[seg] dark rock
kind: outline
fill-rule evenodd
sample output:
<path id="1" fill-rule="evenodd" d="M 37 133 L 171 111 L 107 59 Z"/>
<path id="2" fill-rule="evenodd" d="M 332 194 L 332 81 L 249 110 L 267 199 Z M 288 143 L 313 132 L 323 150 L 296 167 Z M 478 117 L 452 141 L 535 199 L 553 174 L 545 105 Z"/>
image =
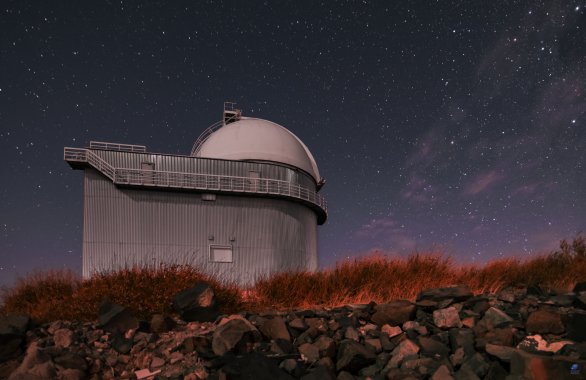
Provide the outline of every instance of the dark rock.
<path id="1" fill-rule="evenodd" d="M 310 363 L 313 363 L 320 359 L 319 350 L 319 348 L 313 344 L 309 343 L 304 343 L 298 347 L 298 352 L 302 355 L 302 359 Z"/>
<path id="2" fill-rule="evenodd" d="M 399 343 L 397 347 L 391 352 L 391 358 L 388 363 L 386 367 L 393 368 L 398 368 L 405 358 L 415 356 L 419 353 L 420 349 L 419 345 L 409 339 L 405 339 Z"/>
<path id="3" fill-rule="evenodd" d="M 111 333 L 119 332 L 123 334 L 130 329 L 134 329 L 138 328 L 138 321 L 126 307 L 112 303 L 109 299 L 105 299 L 99 307 L 98 316 L 98 326 Z"/>
<path id="4" fill-rule="evenodd" d="M 325 366 L 321 365 L 317 366 L 307 374 L 301 377 L 301 380 L 336 380 L 336 377 L 334 372 L 330 369 Z"/>
<path id="5" fill-rule="evenodd" d="M 352 340 L 343 340 L 340 344 L 338 351 L 336 368 L 338 372 L 343 370 L 355 373 L 362 368 L 374 363 L 376 360 L 376 355 L 371 351 L 365 348 L 364 346 L 357 342 Z"/>
<path id="6" fill-rule="evenodd" d="M 260 332 L 266 337 L 273 340 L 279 339 L 287 341 L 291 341 L 291 337 L 284 321 L 281 317 L 274 317 L 263 322 L 259 327 Z"/>
<path id="7" fill-rule="evenodd" d="M 567 332 L 567 338 L 574 341 L 579 342 L 586 342 L 586 314 L 572 313 L 568 316 L 565 327 Z"/>
<path id="8" fill-rule="evenodd" d="M 433 318 L 435 326 L 441 329 L 458 328 L 462 327 L 462 323 L 459 316 L 458 310 L 454 307 L 447 307 L 449 308 L 440 309 L 433 311 Z"/>
<path id="9" fill-rule="evenodd" d="M 526 325 L 526 330 L 528 333 L 551 334 L 560 334 L 564 333 L 565 329 L 560 313 L 542 309 L 534 312 L 530 314 L 527 320 Z"/>
<path id="10" fill-rule="evenodd" d="M 20 365 L 8 378 L 8 380 L 45 379 L 51 379 L 56 378 L 56 370 L 51 358 L 43 349 L 39 348 L 37 342 L 33 342 L 29 346 L 23 359 Z"/>
<path id="11" fill-rule="evenodd" d="M 308 327 L 303 318 L 293 318 L 288 324 L 290 328 L 295 329 L 301 331 L 305 331 Z"/>
<path id="12" fill-rule="evenodd" d="M 432 300 L 430 301 L 440 302 L 444 300 L 451 299 L 455 302 L 465 301 L 467 299 L 473 296 L 472 292 L 470 290 L 467 286 L 461 285 L 459 286 L 454 286 L 441 288 L 429 289 L 425 290 L 418 294 L 416 301 L 419 302 L 426 300 Z"/>
<path id="13" fill-rule="evenodd" d="M 221 356 L 230 351 L 241 352 L 249 352 L 253 343 L 261 340 L 260 332 L 248 321 L 240 316 L 235 315 L 228 318 L 228 320 L 214 331 L 212 339 L 212 350 L 216 355 Z"/>
<path id="14" fill-rule="evenodd" d="M 513 318 L 503 311 L 499 309 L 494 307 L 490 307 L 484 314 L 482 321 L 487 324 L 488 328 L 496 327 L 502 325 L 513 322 Z"/>
<path id="15" fill-rule="evenodd" d="M 335 340 L 325 335 L 321 335 L 314 344 L 319 350 L 319 356 L 323 358 L 323 357 L 336 358 L 336 345 Z"/>
<path id="16" fill-rule="evenodd" d="M 0 363 L 7 361 L 22 354 L 24 348 L 25 334 L 30 325 L 30 318 L 28 315 L 10 314 L 0 318 Z"/>
<path id="17" fill-rule="evenodd" d="M 73 353 L 70 352 L 57 356 L 53 359 L 54 363 L 64 368 L 73 369 L 79 370 L 85 372 L 88 368 L 86 360 L 82 357 Z"/>
<path id="18" fill-rule="evenodd" d="M 294 343 L 298 345 L 305 343 L 312 343 L 315 338 L 319 335 L 319 333 L 316 328 L 310 327 L 312 328 L 309 328 L 297 337 Z"/>
<path id="19" fill-rule="evenodd" d="M 480 379 L 473 370 L 468 366 L 462 366 L 454 375 L 454 379 L 457 380 L 480 380 Z"/>
<path id="20" fill-rule="evenodd" d="M 111 340 L 112 342 L 111 344 L 113 349 L 122 354 L 127 354 L 131 351 L 134 342 L 133 339 L 126 338 L 121 332 L 116 332 L 112 334 Z"/>
<path id="21" fill-rule="evenodd" d="M 501 380 L 506 378 L 508 374 L 508 371 L 503 368 L 498 362 L 492 362 L 489 367 L 488 372 L 484 378 L 484 380 Z"/>
<path id="22" fill-rule="evenodd" d="M 292 343 L 288 341 L 280 339 L 277 339 L 272 341 L 270 347 L 270 351 L 275 353 L 277 354 L 281 354 L 283 355 L 292 353 L 294 351 L 294 347 Z"/>
<path id="23" fill-rule="evenodd" d="M 450 345 L 453 352 L 458 348 L 462 348 L 466 356 L 471 356 L 475 352 L 474 345 L 474 334 L 472 330 L 468 329 L 459 329 L 455 328 L 449 330 L 449 337 Z"/>
<path id="24" fill-rule="evenodd" d="M 394 326 L 401 325 L 405 322 L 414 318 L 416 307 L 412 303 L 406 300 L 400 300 L 385 304 L 380 304 L 375 307 L 375 312 L 370 319 L 379 326 L 387 324 Z"/>
<path id="25" fill-rule="evenodd" d="M 542 297 L 547 296 L 547 292 L 543 289 L 537 285 L 527 286 L 527 290 L 526 294 L 538 297 Z"/>
<path id="26" fill-rule="evenodd" d="M 566 357 L 556 356 L 546 356 L 538 355 L 517 350 L 511 358 L 511 376 L 516 376 L 523 379 L 542 379 L 546 380 L 569 379 L 576 379 L 583 378 L 586 365 L 586 361 L 582 360 L 572 360 Z"/>
<path id="27" fill-rule="evenodd" d="M 150 330 L 155 333 L 163 333 L 172 330 L 176 326 L 176 322 L 171 318 L 167 316 L 163 316 L 162 314 L 154 314 L 151 319 L 150 324 Z"/>
<path id="28" fill-rule="evenodd" d="M 430 379 L 433 380 L 452 380 L 454 379 L 449 369 L 446 365 L 442 364 L 438 368 L 433 374 Z"/>
<path id="29" fill-rule="evenodd" d="M 236 357 L 221 368 L 220 373 L 226 378 L 232 380 L 293 380 L 294 378 L 278 366 L 274 361 L 259 353 L 253 352 L 255 353 L 246 354 L 240 357 Z"/>
<path id="30" fill-rule="evenodd" d="M 174 298 L 173 305 L 174 309 L 179 313 L 182 319 L 189 322 L 194 321 L 202 322 L 213 321 L 219 316 L 219 309 L 215 295 L 212 288 L 206 283 L 200 282 L 193 287 L 184 290 L 176 294 Z"/>
<path id="31" fill-rule="evenodd" d="M 511 347 L 498 345 L 495 345 L 488 343 L 485 347 L 486 352 L 491 355 L 499 359 L 504 362 L 509 362 L 512 356 L 516 349 Z"/>
<path id="32" fill-rule="evenodd" d="M 573 294 L 559 294 L 550 298 L 550 299 L 555 305 L 563 307 L 567 307 L 572 305 L 574 301 L 574 297 L 575 298 Z"/>
<path id="33" fill-rule="evenodd" d="M 573 292 L 576 293 L 582 292 L 586 291 L 586 281 L 582 282 L 577 282 L 573 289 Z"/>
<path id="34" fill-rule="evenodd" d="M 465 369 L 467 368 L 473 371 L 479 378 L 483 378 L 488 372 L 490 365 L 486 361 L 483 356 L 479 353 L 475 353 L 463 363 L 461 369 Z"/>
<path id="35" fill-rule="evenodd" d="M 574 301 L 574 306 L 575 306 L 581 309 L 586 310 L 586 291 L 584 291 L 576 294 Z"/>
<path id="36" fill-rule="evenodd" d="M 425 356 L 432 357 L 447 357 L 450 352 L 450 348 L 443 343 L 436 339 L 430 337 L 426 337 L 420 336 L 417 341 L 421 349 L 421 354 Z"/>

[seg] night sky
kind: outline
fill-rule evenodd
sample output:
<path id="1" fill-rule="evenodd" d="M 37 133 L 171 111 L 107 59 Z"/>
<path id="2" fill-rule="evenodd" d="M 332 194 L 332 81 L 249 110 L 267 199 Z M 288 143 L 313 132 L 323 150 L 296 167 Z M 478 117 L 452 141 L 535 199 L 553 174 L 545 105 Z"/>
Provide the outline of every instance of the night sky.
<path id="1" fill-rule="evenodd" d="M 148 151 L 188 155 L 194 141 L 204 129 L 221 118 L 224 100 L 237 102 L 244 115 L 271 120 L 291 130 L 310 148 L 327 183 L 321 192 L 329 202 L 329 221 L 319 228 L 321 266 L 376 250 L 399 255 L 436 249 L 453 256 L 457 262 L 482 262 L 504 256 L 528 257 L 555 248 L 560 241 L 586 229 L 586 1 L 408 1 L 266 1 L 116 2 L 4 1 L 0 13 L 0 286 L 36 269 L 70 268 L 80 273 L 82 230 L 82 171 L 73 171 L 63 159 L 63 146 L 86 147 L 91 140 L 147 145 Z"/>

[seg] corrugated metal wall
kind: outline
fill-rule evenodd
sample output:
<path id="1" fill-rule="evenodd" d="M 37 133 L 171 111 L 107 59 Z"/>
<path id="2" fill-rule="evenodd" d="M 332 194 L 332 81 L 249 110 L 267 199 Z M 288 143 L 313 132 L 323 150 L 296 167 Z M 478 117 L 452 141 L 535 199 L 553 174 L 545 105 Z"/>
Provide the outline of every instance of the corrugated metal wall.
<path id="1" fill-rule="evenodd" d="M 99 150 L 93 149 L 92 151 L 111 165 L 117 168 L 126 168 L 141 169 L 141 164 L 147 162 L 154 164 L 154 170 L 161 171 L 183 172 L 235 176 L 248 177 L 251 170 L 260 173 L 260 177 L 286 181 L 303 186 L 310 189 L 316 189 L 316 184 L 313 178 L 303 171 L 294 169 L 283 165 L 244 161 L 237 161 L 213 159 L 157 154 Z"/>
<path id="2" fill-rule="evenodd" d="M 283 270 L 302 269 L 317 270 L 317 221 L 315 212 L 300 203 L 279 199 L 224 195 L 217 194 L 215 201 L 203 201 L 200 193 L 154 191 L 117 188 L 112 182 L 94 169 L 85 168 L 84 198 L 83 275 L 87 277 L 93 273 L 122 267 L 155 265 L 159 263 L 195 265 L 204 268 L 208 272 L 243 285 L 251 285 L 258 275 L 265 275 Z M 233 263 L 213 263 L 209 261 L 209 244 L 233 245 Z"/>

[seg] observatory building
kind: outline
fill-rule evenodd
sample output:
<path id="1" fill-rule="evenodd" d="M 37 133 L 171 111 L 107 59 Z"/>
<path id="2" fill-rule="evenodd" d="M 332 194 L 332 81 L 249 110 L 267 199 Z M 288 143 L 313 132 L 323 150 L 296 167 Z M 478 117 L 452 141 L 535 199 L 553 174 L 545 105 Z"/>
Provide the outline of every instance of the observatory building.
<path id="1" fill-rule="evenodd" d="M 318 264 L 317 247 L 317 227 L 327 220 L 327 207 L 324 198 L 317 193 L 324 183 L 312 154 L 300 139 L 284 127 L 266 120 L 242 116 L 232 103 L 226 103 L 222 120 L 205 130 L 195 143 L 189 156 L 147 152 L 146 146 L 98 142 L 91 142 L 87 148 L 64 148 L 64 158 L 72 168 L 84 171 L 83 276 L 88 277 L 95 273 L 136 266 L 193 265 L 209 273 L 244 286 L 253 285 L 259 276 L 286 270 L 315 270 Z"/>

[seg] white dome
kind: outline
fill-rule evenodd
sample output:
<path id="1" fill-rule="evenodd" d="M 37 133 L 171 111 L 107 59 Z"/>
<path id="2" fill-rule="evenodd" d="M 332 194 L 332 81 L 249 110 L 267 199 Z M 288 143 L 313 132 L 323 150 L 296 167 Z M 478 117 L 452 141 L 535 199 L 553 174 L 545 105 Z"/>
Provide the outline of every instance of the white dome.
<path id="1" fill-rule="evenodd" d="M 318 183 L 321 179 L 315 160 L 309 150 L 300 139 L 287 129 L 275 123 L 262 119 L 242 117 L 240 120 L 227 124 L 211 134 L 203 143 L 195 156 L 199 157 L 234 160 L 268 161 L 286 164 L 303 170 L 312 176 Z"/>

